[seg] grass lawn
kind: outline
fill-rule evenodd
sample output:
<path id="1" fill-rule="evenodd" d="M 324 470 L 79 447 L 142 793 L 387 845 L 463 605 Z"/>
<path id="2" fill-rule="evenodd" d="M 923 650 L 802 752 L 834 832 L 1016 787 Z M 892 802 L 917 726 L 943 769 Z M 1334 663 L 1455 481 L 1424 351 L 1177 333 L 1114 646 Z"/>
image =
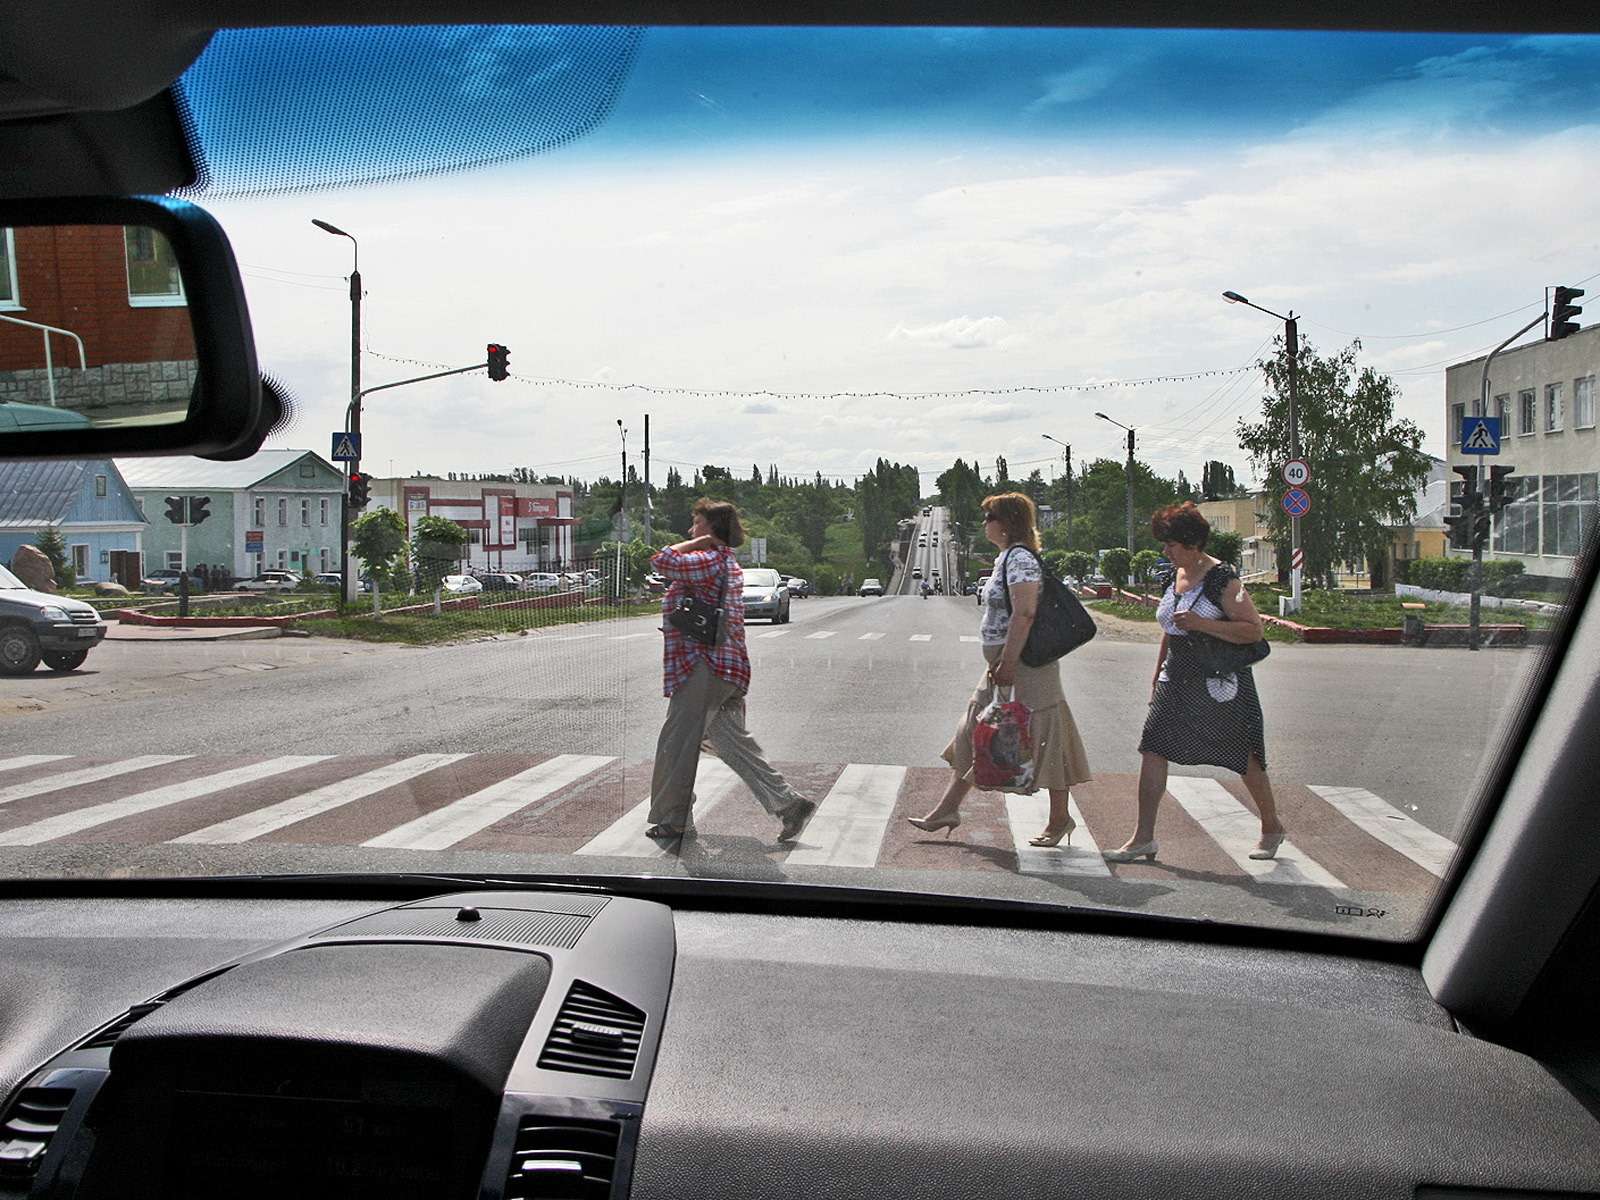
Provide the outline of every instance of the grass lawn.
<path id="1" fill-rule="evenodd" d="M 1345 629 L 1400 628 L 1406 615 L 1420 616 L 1427 624 L 1467 624 L 1470 619 L 1469 608 L 1462 606 L 1428 603 L 1421 609 L 1406 609 L 1401 607 L 1404 598 L 1391 595 L 1360 596 L 1317 589 L 1308 589 L 1303 592 L 1303 611 L 1290 619 L 1302 624 Z M 1532 629 L 1554 628 L 1556 618 L 1520 610 L 1505 610 L 1481 608 L 1480 621 L 1484 624 L 1520 624 Z M 1277 597 L 1284 593 L 1268 585 L 1250 585 L 1250 591 L 1258 609 L 1270 615 L 1277 615 Z"/>
<path id="2" fill-rule="evenodd" d="M 649 600 L 618 607 L 596 605 L 577 608 L 479 610 L 448 610 L 436 615 L 431 612 L 390 615 L 380 620 L 352 615 L 330 618 L 316 618 L 295 622 L 293 627 L 316 636 L 417 645 L 435 644 L 559 625 L 596 622 L 659 612 L 660 600 Z"/>
<path id="3" fill-rule="evenodd" d="M 1086 601 L 1086 607 L 1128 620 L 1153 623 L 1157 620 L 1155 608 L 1124 601 Z M 1267 640 L 1277 642 L 1298 642 L 1301 638 L 1292 631 L 1264 623 L 1264 635 Z"/>

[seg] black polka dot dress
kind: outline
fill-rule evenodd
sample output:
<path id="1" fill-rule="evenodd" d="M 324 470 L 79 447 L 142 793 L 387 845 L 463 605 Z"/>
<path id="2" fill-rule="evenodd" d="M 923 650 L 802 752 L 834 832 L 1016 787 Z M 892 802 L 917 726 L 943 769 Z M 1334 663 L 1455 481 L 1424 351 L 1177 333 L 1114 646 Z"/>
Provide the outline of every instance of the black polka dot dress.
<path id="1" fill-rule="evenodd" d="M 1138 748 L 1180 765 L 1211 765 L 1244 775 L 1253 754 L 1265 768 L 1264 720 L 1252 672 L 1249 668 L 1216 679 L 1194 668 L 1188 636 L 1173 623 L 1174 612 L 1186 609 L 1208 619 L 1228 619 L 1220 603 L 1225 589 L 1239 576 L 1232 566 L 1219 563 L 1206 574 L 1199 587 L 1179 595 L 1170 583 L 1156 614 L 1168 637 L 1167 650 Z"/>

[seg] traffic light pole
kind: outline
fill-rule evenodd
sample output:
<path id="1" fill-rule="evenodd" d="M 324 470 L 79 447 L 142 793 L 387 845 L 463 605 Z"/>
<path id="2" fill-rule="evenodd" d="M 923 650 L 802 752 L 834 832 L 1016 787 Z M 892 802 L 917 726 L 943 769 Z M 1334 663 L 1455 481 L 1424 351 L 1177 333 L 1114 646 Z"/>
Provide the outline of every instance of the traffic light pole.
<path id="1" fill-rule="evenodd" d="M 1298 332 L 1297 319 L 1291 310 L 1289 316 L 1285 318 L 1285 334 L 1288 371 L 1288 431 L 1292 458 L 1297 460 L 1302 457 L 1298 425 Z M 1301 561 L 1301 517 L 1291 513 L 1291 558 L 1290 562 L 1291 608 L 1297 615 L 1302 609 L 1302 586 L 1303 568 L 1295 564 Z"/>
<path id="2" fill-rule="evenodd" d="M 359 442 L 362 397 L 360 343 L 361 321 L 361 279 L 358 266 L 353 266 L 350 278 L 350 295 L 352 314 L 351 347 L 351 399 L 346 422 L 346 430 L 357 434 Z M 346 485 L 341 498 L 341 586 L 345 603 L 354 603 L 357 595 L 356 584 L 351 568 L 351 527 L 352 517 L 349 495 L 351 475 L 359 470 L 359 459 L 346 463 Z"/>

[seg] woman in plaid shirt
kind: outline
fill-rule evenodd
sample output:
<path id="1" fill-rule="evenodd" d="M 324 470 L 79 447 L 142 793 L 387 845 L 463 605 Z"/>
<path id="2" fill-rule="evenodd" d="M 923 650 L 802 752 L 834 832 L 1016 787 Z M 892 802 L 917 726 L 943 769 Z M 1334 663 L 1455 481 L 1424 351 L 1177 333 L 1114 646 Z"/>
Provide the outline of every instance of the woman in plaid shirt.
<path id="1" fill-rule="evenodd" d="M 722 610 L 721 635 L 716 645 L 699 643 L 664 621 L 664 692 L 670 703 L 654 759 L 648 837 L 668 842 L 693 834 L 694 785 L 703 740 L 743 780 L 766 810 L 781 819 L 780 842 L 796 838 L 817 806 L 794 791 L 766 759 L 745 725 L 745 699 L 751 675 L 743 618 L 743 574 L 732 550 L 744 541 L 744 531 L 734 504 L 701 498 L 694 506 L 690 539 L 660 551 L 652 559 L 653 568 L 670 583 L 663 599 L 663 615 L 671 612 L 679 597 L 689 593 Z"/>

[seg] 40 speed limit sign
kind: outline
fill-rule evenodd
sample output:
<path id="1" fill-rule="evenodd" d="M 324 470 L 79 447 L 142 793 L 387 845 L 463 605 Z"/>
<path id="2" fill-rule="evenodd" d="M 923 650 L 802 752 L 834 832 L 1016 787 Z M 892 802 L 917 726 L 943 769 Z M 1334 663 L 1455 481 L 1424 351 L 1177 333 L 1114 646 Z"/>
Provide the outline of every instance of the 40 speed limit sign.
<path id="1" fill-rule="evenodd" d="M 1311 471 L 1307 462 L 1302 459 L 1292 459 L 1285 464 L 1282 470 L 1282 478 L 1284 482 L 1292 487 L 1302 487 L 1311 481 Z"/>

